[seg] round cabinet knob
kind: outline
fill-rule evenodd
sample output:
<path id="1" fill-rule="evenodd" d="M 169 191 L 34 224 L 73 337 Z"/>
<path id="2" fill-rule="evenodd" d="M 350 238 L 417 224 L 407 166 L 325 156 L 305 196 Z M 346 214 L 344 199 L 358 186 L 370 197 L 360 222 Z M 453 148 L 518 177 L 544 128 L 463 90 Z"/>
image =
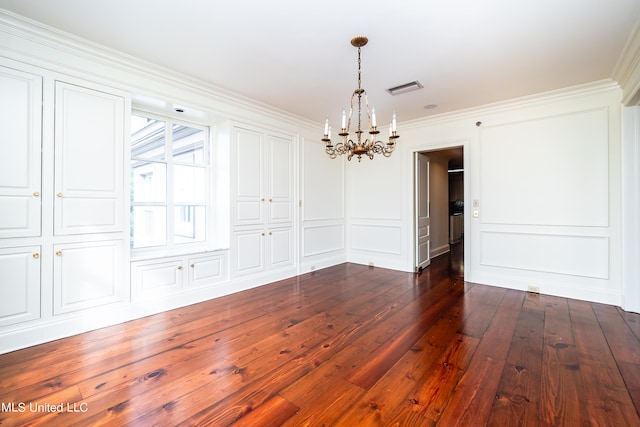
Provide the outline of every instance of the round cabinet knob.
<path id="1" fill-rule="evenodd" d="M 265 233 L 263 232 L 260 234 L 263 236 L 265 236 Z"/>
<path id="2" fill-rule="evenodd" d="M 273 202 L 273 201 L 270 197 L 269 202 Z"/>
<path id="3" fill-rule="evenodd" d="M 178 266 L 177 267 L 178 270 L 182 270 L 184 268 L 180 265 Z"/>
<path id="4" fill-rule="evenodd" d="M 55 254 L 56 256 L 60 256 L 62 255 L 62 251 L 60 250 L 56 251 L 55 250 Z"/>
<path id="5" fill-rule="evenodd" d="M 273 233 L 271 232 L 269 232 L 270 237 Z"/>
<path id="6" fill-rule="evenodd" d="M 56 196 L 61 198 L 62 196 L 63 198 L 63 194 L 62 192 L 58 192 L 56 195 Z"/>
<path id="7" fill-rule="evenodd" d="M 191 264 L 190 265 L 191 268 L 195 268 L 195 264 L 193 263 Z"/>
<path id="8" fill-rule="evenodd" d="M 261 202 L 262 200 L 264 203 L 265 199 L 266 198 L 261 198 Z"/>
<path id="9" fill-rule="evenodd" d="M 41 192 L 36 191 L 34 193 L 33 191 L 33 196 L 35 197 L 39 197 L 40 193 Z"/>
<path id="10" fill-rule="evenodd" d="M 38 259 L 40 255 L 40 254 L 36 252 L 32 254 L 32 255 L 34 259 Z"/>

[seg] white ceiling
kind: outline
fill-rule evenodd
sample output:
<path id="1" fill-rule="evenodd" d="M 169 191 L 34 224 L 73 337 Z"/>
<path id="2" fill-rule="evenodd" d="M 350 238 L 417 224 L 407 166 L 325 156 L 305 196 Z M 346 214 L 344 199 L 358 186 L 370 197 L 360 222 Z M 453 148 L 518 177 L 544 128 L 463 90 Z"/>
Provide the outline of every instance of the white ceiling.
<path id="1" fill-rule="evenodd" d="M 286 0 L 0 0 L 0 7 L 64 31 L 221 87 L 321 123 L 328 113 L 333 123 L 338 123 L 341 109 L 348 104 L 352 92 L 357 86 L 357 50 L 349 44 L 352 36 L 363 35 L 369 37 L 369 44 L 362 48 L 362 82 L 381 124 L 386 124 L 393 110 L 397 110 L 398 122 L 610 78 L 627 40 L 640 18 L 640 0 L 425 0 L 324 0 L 320 1 Z M 384 89 L 414 80 L 420 81 L 425 88 L 407 94 L 391 96 Z M 437 108 L 425 109 L 427 104 L 436 104 Z"/>

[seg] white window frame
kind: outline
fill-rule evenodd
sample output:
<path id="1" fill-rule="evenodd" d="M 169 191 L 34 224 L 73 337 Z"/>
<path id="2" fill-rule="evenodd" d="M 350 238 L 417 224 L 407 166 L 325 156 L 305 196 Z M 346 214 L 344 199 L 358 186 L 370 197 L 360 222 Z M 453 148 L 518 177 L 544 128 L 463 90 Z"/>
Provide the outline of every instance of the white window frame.
<path id="1" fill-rule="evenodd" d="M 185 254 L 211 250 L 213 246 L 213 213 L 215 209 L 213 205 L 212 189 L 214 185 L 213 180 L 212 155 L 213 151 L 212 128 L 210 124 L 147 111 L 142 109 L 133 109 L 130 115 L 159 120 L 165 122 L 165 155 L 163 161 L 151 160 L 153 162 L 160 162 L 166 164 L 166 202 L 134 202 L 131 194 L 131 206 L 129 216 L 131 227 L 131 254 L 133 258 L 148 255 L 158 256 Z M 205 206 L 205 236 L 203 241 L 184 243 L 176 243 L 174 239 L 175 235 L 175 209 L 186 204 L 175 202 L 173 185 L 174 169 L 175 165 L 183 165 L 191 167 L 202 167 L 205 171 L 205 199 L 203 204 L 193 203 L 189 206 Z M 137 206 L 158 206 L 166 208 L 165 229 L 166 244 L 157 246 L 133 247 L 133 208 Z M 180 162 L 173 159 L 173 136 L 171 132 L 173 125 L 181 125 L 203 130 L 205 137 L 203 159 L 204 165 Z M 133 157 L 131 148 L 129 154 L 131 162 L 129 174 L 133 171 L 133 164 L 137 161 L 151 161 L 147 158 L 141 157 Z"/>

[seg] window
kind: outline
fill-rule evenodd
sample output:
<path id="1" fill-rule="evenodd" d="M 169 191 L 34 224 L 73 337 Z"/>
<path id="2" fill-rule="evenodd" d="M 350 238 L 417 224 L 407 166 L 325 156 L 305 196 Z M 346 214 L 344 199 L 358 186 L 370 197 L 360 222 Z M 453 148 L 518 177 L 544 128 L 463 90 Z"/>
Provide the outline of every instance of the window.
<path id="1" fill-rule="evenodd" d="M 205 247 L 207 238 L 207 218 L 210 169 L 209 164 L 209 129 L 195 124 L 179 123 L 173 119 L 134 114 L 131 118 L 131 248 L 135 250 L 154 250 Z"/>

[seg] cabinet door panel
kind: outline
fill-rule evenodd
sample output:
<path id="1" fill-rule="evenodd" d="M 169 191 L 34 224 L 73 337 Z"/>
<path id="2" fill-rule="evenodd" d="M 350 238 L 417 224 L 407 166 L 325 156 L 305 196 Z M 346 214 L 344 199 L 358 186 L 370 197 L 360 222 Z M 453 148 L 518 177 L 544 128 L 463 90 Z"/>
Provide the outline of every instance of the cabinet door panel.
<path id="1" fill-rule="evenodd" d="M 200 286 L 209 284 L 224 279 L 225 275 L 225 266 L 224 257 L 220 255 L 209 256 L 190 259 L 190 277 L 189 286 Z"/>
<path id="2" fill-rule="evenodd" d="M 271 266 L 275 267 L 279 267 L 292 264 L 293 260 L 292 256 L 293 234 L 291 228 L 285 228 L 281 229 L 274 229 L 269 232 L 270 242 L 270 256 Z"/>
<path id="3" fill-rule="evenodd" d="M 2 277 L 2 286 L 0 286 L 0 326 L 8 325 L 39 318 L 40 314 L 40 260 L 39 255 L 40 247 L 25 247 L 19 248 L 0 249 L 0 277 Z"/>
<path id="4" fill-rule="evenodd" d="M 262 219 L 262 202 L 258 201 L 238 201 L 236 205 L 237 207 L 237 223 L 260 223 Z"/>
<path id="5" fill-rule="evenodd" d="M 252 231 L 235 232 L 236 248 L 236 272 L 239 274 L 245 274 L 264 270 L 264 253 L 263 242 L 264 238 L 262 230 L 250 230 Z"/>
<path id="6" fill-rule="evenodd" d="M 117 210 L 121 205 L 116 199 L 64 198 L 59 201 L 62 228 L 72 234 L 76 229 L 78 234 L 92 228 L 99 227 L 107 228 L 114 227 L 118 227 L 122 212 Z"/>
<path id="7" fill-rule="evenodd" d="M 124 215 L 118 214 L 111 220 L 106 221 L 100 207 L 96 209 L 86 208 L 95 203 L 103 206 L 109 203 L 115 205 L 115 212 L 122 212 L 123 205 L 124 113 L 125 101 L 124 97 L 60 82 L 56 82 L 55 153 L 55 186 L 56 196 L 55 211 L 55 234 L 60 235 L 93 232 L 113 232 L 122 231 Z M 82 226 L 72 219 L 67 220 L 65 216 L 70 215 L 70 207 L 75 208 L 73 218 L 83 217 Z"/>
<path id="8" fill-rule="evenodd" d="M 149 297 L 165 295 L 183 288 L 184 270 L 182 259 L 170 259 L 135 263 L 132 267 L 134 299 L 141 297 Z"/>
<path id="9" fill-rule="evenodd" d="M 235 149 L 236 155 L 235 198 L 237 203 L 235 223 L 239 225 L 242 224 L 255 224 L 263 221 L 263 216 L 262 207 L 264 194 L 263 181 L 263 155 L 264 149 L 263 134 L 249 130 L 240 128 L 235 128 Z"/>
<path id="10" fill-rule="evenodd" d="M 39 213 L 39 205 L 38 200 L 32 197 L 6 196 L 0 198 L 0 207 L 2 227 L 1 237 L 31 236 L 32 226 L 34 220 L 39 222 L 39 215 L 35 218 L 31 218 L 31 212 Z"/>
<path id="11" fill-rule="evenodd" d="M 293 208 L 292 209 L 293 175 L 293 145 L 291 140 L 273 136 L 269 136 L 270 145 L 269 170 L 270 177 L 269 181 L 270 185 L 269 204 L 270 209 L 269 216 L 269 223 L 275 223 L 292 222 Z"/>
<path id="12" fill-rule="evenodd" d="M 0 138 L 0 209 L 0 238 L 36 236 L 40 235 L 41 147 L 42 109 L 42 78 L 37 76 L 0 66 Z M 12 215 L 6 214 L 13 211 Z"/>
<path id="13" fill-rule="evenodd" d="M 62 244 L 54 246 L 54 314 L 58 314 L 116 302 L 122 301 L 124 296 L 123 258 L 124 244 L 122 240 Z"/>

